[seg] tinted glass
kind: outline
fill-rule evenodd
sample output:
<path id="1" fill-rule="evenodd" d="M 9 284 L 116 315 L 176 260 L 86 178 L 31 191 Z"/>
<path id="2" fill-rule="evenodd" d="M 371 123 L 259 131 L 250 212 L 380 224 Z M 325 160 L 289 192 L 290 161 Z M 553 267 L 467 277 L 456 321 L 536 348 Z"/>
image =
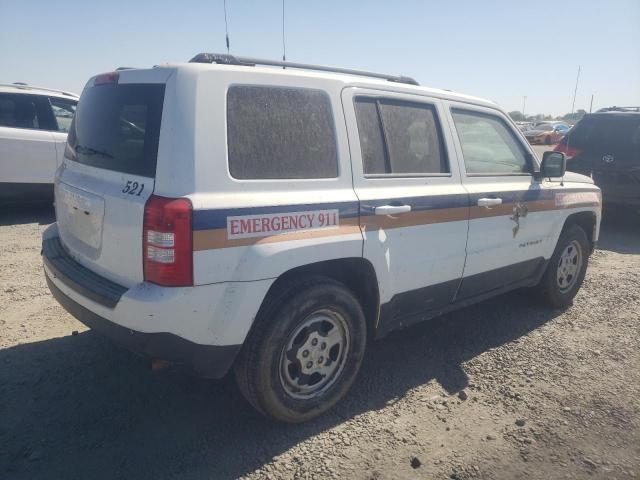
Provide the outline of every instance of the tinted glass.
<path id="1" fill-rule="evenodd" d="M 164 96 L 164 85 L 146 84 L 109 84 L 91 87 L 84 91 L 79 103 L 69 132 L 67 156 L 73 160 L 96 167 L 150 177 L 155 177 L 158 144 Z"/>
<path id="2" fill-rule="evenodd" d="M 38 96 L 34 95 L 8 94 L 0 94 L 0 126 L 29 129 L 37 129 L 46 128 L 43 121 L 41 109 L 39 105 Z"/>
<path id="3" fill-rule="evenodd" d="M 569 132 L 567 141 L 570 147 L 588 151 L 595 150 L 599 153 L 628 152 L 630 158 L 636 157 L 635 161 L 640 162 L 640 115 L 626 115 L 606 114 L 606 115 L 586 117 L 576 124 L 573 129 Z"/>
<path id="4" fill-rule="evenodd" d="M 413 173 L 448 173 L 449 171 L 444 153 L 444 149 L 436 119 L 435 108 L 430 105 L 382 101 L 380 105 L 380 109 L 386 138 L 392 173 L 408 174 Z"/>
<path id="5" fill-rule="evenodd" d="M 531 171 L 524 148 L 504 121 L 498 117 L 491 115 L 463 110 L 453 109 L 452 114 L 462 148 L 466 171 L 471 174 L 512 174 L 527 173 Z"/>
<path id="6" fill-rule="evenodd" d="M 376 101 L 368 98 L 357 98 L 355 104 L 356 116 L 364 170 L 365 174 L 383 174 L 391 171 L 387 160 L 382 129 L 377 110 Z"/>
<path id="7" fill-rule="evenodd" d="M 58 131 L 63 132 L 68 132 L 75 113 L 77 102 L 51 97 L 49 99 Z"/>
<path id="8" fill-rule="evenodd" d="M 355 102 L 356 114 L 365 174 L 430 174 L 449 173 L 448 165 L 435 109 L 432 105 L 359 97 Z"/>
<path id="9" fill-rule="evenodd" d="M 329 97 L 319 90 L 253 86 L 234 86 L 229 89 L 227 99 L 228 156 L 230 173 L 234 178 L 249 179 L 335 178 L 338 172 L 336 142 L 333 118 Z"/>

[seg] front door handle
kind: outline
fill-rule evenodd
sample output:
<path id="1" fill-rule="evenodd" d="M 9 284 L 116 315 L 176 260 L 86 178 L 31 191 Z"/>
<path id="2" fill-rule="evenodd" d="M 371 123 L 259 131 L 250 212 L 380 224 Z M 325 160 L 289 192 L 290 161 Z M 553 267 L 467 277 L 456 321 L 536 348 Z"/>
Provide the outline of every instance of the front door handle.
<path id="1" fill-rule="evenodd" d="M 479 199 L 478 200 L 477 205 L 481 207 L 486 207 L 488 208 L 494 206 L 501 205 L 502 203 L 502 199 L 500 198 L 481 198 Z"/>
<path id="2" fill-rule="evenodd" d="M 383 216 L 388 215 L 395 215 L 410 212 L 411 210 L 411 205 L 384 205 L 375 207 L 375 215 L 379 215 Z"/>

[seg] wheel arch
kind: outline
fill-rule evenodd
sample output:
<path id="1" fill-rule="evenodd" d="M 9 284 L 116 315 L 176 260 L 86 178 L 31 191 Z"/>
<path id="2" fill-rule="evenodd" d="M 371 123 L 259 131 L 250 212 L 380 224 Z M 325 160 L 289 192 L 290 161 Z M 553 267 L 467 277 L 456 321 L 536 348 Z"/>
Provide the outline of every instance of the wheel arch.
<path id="1" fill-rule="evenodd" d="M 592 253 L 595 247 L 595 236 L 597 225 L 597 216 L 595 212 L 591 211 L 582 211 L 580 212 L 573 213 L 566 218 L 562 229 L 561 234 L 571 225 L 577 225 L 584 230 L 588 238 Z"/>
<path id="2" fill-rule="evenodd" d="M 322 261 L 295 267 L 281 274 L 272 284 L 263 300 L 259 312 L 270 298 L 275 295 L 284 287 L 305 277 L 314 276 L 321 276 L 330 278 L 343 284 L 354 294 L 360 303 L 366 319 L 368 338 L 374 338 L 379 314 L 380 297 L 376 272 L 371 262 L 361 257 L 344 258 Z"/>

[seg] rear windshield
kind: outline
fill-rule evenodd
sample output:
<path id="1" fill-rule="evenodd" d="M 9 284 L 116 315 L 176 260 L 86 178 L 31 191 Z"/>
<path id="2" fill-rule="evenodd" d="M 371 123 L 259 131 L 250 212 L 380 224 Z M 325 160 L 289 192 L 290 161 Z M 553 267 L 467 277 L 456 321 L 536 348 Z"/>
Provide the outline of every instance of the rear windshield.
<path id="1" fill-rule="evenodd" d="M 614 145 L 619 148 L 638 151 L 640 144 L 640 115 L 623 115 L 607 114 L 607 116 L 594 116 L 586 117 L 576 124 L 569 134 L 568 142 L 571 146 L 579 149 L 596 148 L 610 148 Z"/>
<path id="2" fill-rule="evenodd" d="M 67 158 L 85 164 L 100 168 L 149 177 L 155 176 L 158 145 L 164 95 L 164 85 L 156 84 L 108 84 L 87 88 L 83 93 L 70 129 L 68 140 Z"/>

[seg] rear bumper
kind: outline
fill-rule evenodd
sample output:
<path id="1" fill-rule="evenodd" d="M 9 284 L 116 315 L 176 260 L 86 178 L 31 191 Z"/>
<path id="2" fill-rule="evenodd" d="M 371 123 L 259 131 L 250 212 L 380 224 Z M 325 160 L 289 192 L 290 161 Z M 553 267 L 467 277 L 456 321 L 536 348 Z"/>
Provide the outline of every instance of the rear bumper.
<path id="1" fill-rule="evenodd" d="M 256 296 L 256 289 L 268 289 L 270 282 L 234 282 L 186 287 L 164 287 L 144 282 L 127 287 L 114 283 L 82 265 L 69 255 L 60 241 L 56 224 L 52 224 L 44 233 L 42 251 L 45 276 L 51 293 L 66 310 L 84 324 L 131 350 L 156 358 L 188 366 L 200 375 L 210 378 L 220 378 L 228 371 L 239 351 L 259 307 L 261 297 Z"/>
<path id="2" fill-rule="evenodd" d="M 74 317 L 90 328 L 132 351 L 152 357 L 187 366 L 203 377 L 212 378 L 221 378 L 227 373 L 234 361 L 241 345 L 217 346 L 196 344 L 173 334 L 164 332 L 150 333 L 135 331 L 112 322 L 89 310 L 73 300 L 59 289 L 47 275 L 46 279 L 49 289 L 58 302 Z"/>
<path id="3" fill-rule="evenodd" d="M 5 203 L 16 203 L 20 204 L 31 203 L 53 203 L 53 183 L 22 183 L 0 182 L 0 202 Z"/>
<path id="4" fill-rule="evenodd" d="M 603 207 L 627 207 L 636 209 L 640 208 L 640 185 L 630 188 L 618 187 L 610 185 L 599 187 L 602 189 Z"/>

